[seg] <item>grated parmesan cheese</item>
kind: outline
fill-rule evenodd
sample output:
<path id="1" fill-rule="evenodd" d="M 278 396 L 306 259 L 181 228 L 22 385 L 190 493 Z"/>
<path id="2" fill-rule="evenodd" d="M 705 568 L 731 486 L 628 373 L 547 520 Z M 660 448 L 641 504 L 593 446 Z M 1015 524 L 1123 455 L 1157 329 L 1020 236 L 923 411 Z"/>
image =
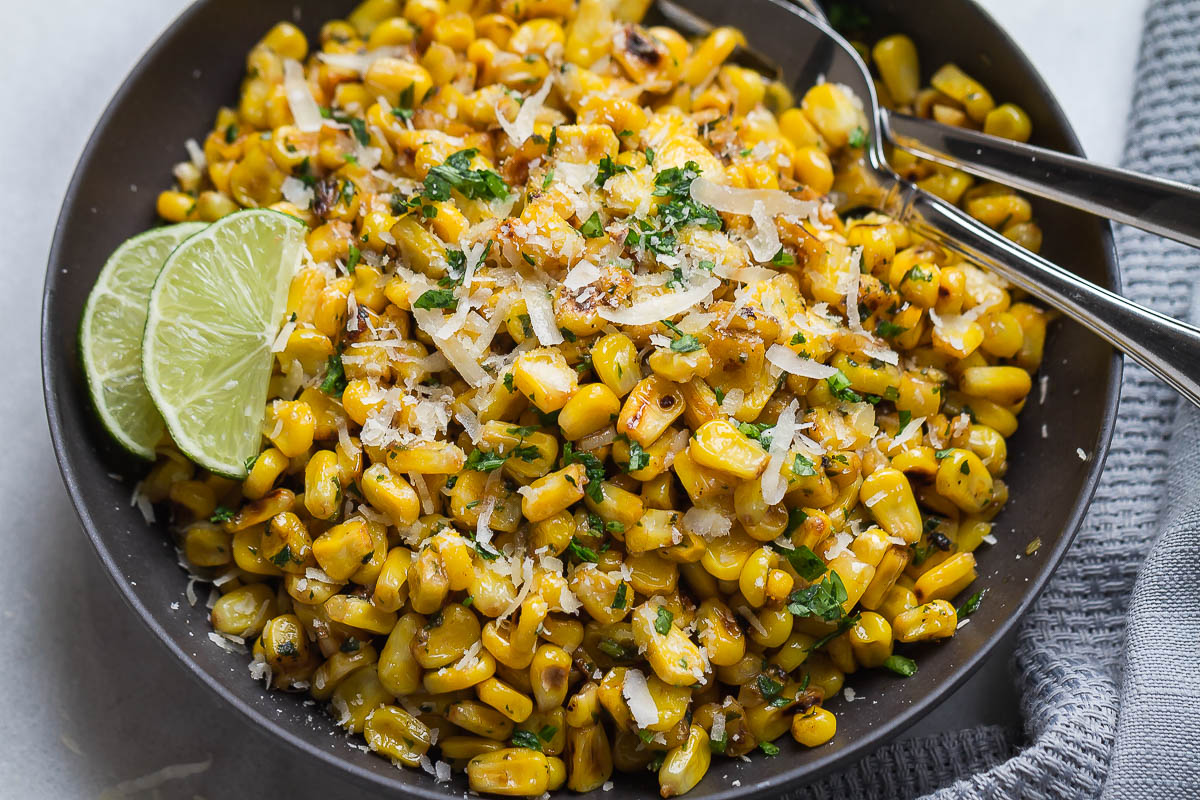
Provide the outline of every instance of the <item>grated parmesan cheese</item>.
<path id="1" fill-rule="evenodd" d="M 622 693 L 628 703 L 630 710 L 637 725 L 642 728 L 647 728 L 659 722 L 659 710 L 649 690 L 645 676 L 639 669 L 631 668 L 626 671 L 622 687 Z"/>

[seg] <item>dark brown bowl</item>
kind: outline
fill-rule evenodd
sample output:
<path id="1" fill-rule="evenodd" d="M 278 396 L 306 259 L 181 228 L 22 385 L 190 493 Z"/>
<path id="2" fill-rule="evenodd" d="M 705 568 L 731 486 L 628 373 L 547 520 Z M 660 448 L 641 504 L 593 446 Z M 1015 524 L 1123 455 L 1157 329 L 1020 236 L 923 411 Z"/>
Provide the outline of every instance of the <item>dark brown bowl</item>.
<path id="1" fill-rule="evenodd" d="M 296 756 L 319 759 L 373 787 L 438 800 L 465 791 L 463 778 L 441 787 L 422 771 L 398 770 L 383 759 L 349 748 L 330 719 L 302 705 L 303 697 L 266 692 L 249 677 L 245 656 L 229 654 L 207 641 L 207 609 L 182 602 L 185 579 L 164 531 L 146 524 L 129 502 L 131 484 L 145 468 L 123 457 L 94 419 L 76 349 L 77 326 L 87 294 L 106 257 L 122 240 L 155 224 L 154 197 L 170 183 L 170 170 L 187 138 L 200 138 L 209 128 L 217 105 L 234 103 L 248 48 L 278 19 L 295 19 L 311 36 L 323 20 L 351 7 L 349 0 L 202 0 L 187 10 L 146 53 L 110 103 L 82 155 L 63 204 L 48 265 L 42 324 L 43 380 L 50 427 L 63 478 L 88 536 L 126 601 L 190 672 L 250 719 L 297 749 Z M 1081 328 L 1068 322 L 1055 325 L 1047 342 L 1044 374 L 1050 377 L 1044 403 L 1034 394 L 1009 445 L 1011 502 L 996 522 L 997 544 L 980 551 L 980 586 L 990 589 L 981 609 L 953 640 L 918 651 L 919 673 L 906 680 L 876 671 L 856 674 L 850 683 L 868 701 L 846 706 L 840 698 L 829 702 L 839 713 L 839 733 L 830 745 L 807 751 L 783 739 L 781 756 L 717 761 L 690 798 L 710 800 L 773 794 L 847 762 L 893 738 L 945 698 L 975 670 L 1042 589 L 1073 538 L 1099 477 L 1114 423 L 1121 370 L 1120 358 Z M 926 71 L 952 59 L 1002 99 L 1022 104 L 1033 119 L 1036 144 L 1082 154 L 1060 107 L 1019 49 L 985 13 L 968 0 L 863 1 L 873 35 L 904 31 L 917 41 Z M 1102 286 L 1120 288 L 1109 224 L 1075 211 L 1035 202 L 1036 214 L 1046 233 L 1045 255 Z M 617 776 L 611 799 L 656 794 L 652 775 Z M 1032 557 L 1023 553 L 1034 537 L 1043 543 Z M 108 477 L 116 471 L 128 476 L 124 483 Z"/>

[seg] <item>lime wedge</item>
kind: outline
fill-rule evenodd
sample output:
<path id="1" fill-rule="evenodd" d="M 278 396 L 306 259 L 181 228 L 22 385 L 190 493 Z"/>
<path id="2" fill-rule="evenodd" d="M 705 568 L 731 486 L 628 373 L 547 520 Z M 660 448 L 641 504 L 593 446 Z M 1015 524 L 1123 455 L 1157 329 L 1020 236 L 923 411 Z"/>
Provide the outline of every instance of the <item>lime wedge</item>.
<path id="1" fill-rule="evenodd" d="M 164 423 L 145 387 L 142 377 L 142 341 L 148 299 L 155 280 L 165 260 L 180 242 L 207 226 L 198 222 L 157 228 L 131 238 L 118 247 L 107 260 L 88 298 L 80 324 L 79 343 L 81 358 L 94 406 L 107 431 L 129 452 L 146 459 L 154 459 L 154 448 L 164 434 Z"/>
<path id="2" fill-rule="evenodd" d="M 258 453 L 272 364 L 271 348 L 281 326 L 289 285 L 301 258 L 305 227 L 298 219 L 270 210 L 247 210 L 228 215 L 182 243 L 166 260 L 150 294 L 143 344 L 143 371 L 146 385 L 177 446 L 196 463 L 216 473 L 237 479 L 246 476 L 246 460 Z"/>

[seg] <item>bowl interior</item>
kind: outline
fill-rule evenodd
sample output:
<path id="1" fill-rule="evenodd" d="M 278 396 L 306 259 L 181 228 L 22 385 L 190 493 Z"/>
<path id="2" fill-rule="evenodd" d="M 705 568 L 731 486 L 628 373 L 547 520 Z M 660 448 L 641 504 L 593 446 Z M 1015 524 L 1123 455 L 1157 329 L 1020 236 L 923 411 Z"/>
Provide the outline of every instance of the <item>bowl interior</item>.
<path id="1" fill-rule="evenodd" d="M 314 37 L 322 21 L 352 8 L 351 2 L 320 0 L 203 0 L 188 10 L 147 53 L 109 106 L 79 163 L 61 213 L 48 268 L 42 332 L 44 383 L 52 433 L 65 482 L 89 537 L 125 598 L 190 671 L 258 724 L 309 754 L 372 784 L 431 798 L 446 798 L 448 790 L 420 771 L 399 771 L 384 760 L 351 748 L 329 719 L 293 696 L 266 692 L 249 677 L 246 656 L 226 652 L 210 642 L 204 589 L 195 608 L 184 600 L 185 577 L 165 532 L 145 521 L 128 500 L 143 467 L 120 454 L 94 419 L 76 352 L 76 329 L 84 302 L 107 254 L 126 238 L 155 224 L 155 194 L 170 183 L 170 166 L 186 157 L 183 141 L 203 138 L 219 105 L 235 103 L 247 50 L 278 19 L 292 19 Z M 857 673 L 850 682 L 861 701 L 846 709 L 843 697 L 828 702 L 839 714 L 839 734 L 830 745 L 807 752 L 782 739 L 782 757 L 715 761 L 706 779 L 690 795 L 697 799 L 753 795 L 819 774 L 886 741 L 949 694 L 970 674 L 1041 588 L 1068 545 L 1094 487 L 1111 433 L 1121 366 L 1110 350 L 1076 325 L 1055 324 L 1046 345 L 1044 397 L 1035 392 L 1009 445 L 1011 502 L 996 522 L 997 543 L 981 552 L 979 586 L 989 590 L 981 609 L 951 642 L 918 651 L 919 673 L 907 680 L 878 673 Z M 927 0 L 918 6 L 896 0 L 869 0 L 856 5 L 865 12 L 870 36 L 904 31 L 919 44 L 924 74 L 951 60 L 984 83 L 999 100 L 1021 103 L 1033 119 L 1036 144 L 1079 153 L 1079 147 L 1061 111 L 1023 55 L 981 10 L 965 0 Z M 1117 273 L 1109 226 L 1081 213 L 1035 201 L 1036 217 L 1045 231 L 1044 255 L 1097 283 L 1116 289 Z M 655 792 L 652 775 L 617 776 L 616 796 Z M 1026 544 L 1039 537 L 1042 545 L 1033 556 L 1025 555 Z M 464 792 L 466 783 L 457 777 L 449 791 Z"/>

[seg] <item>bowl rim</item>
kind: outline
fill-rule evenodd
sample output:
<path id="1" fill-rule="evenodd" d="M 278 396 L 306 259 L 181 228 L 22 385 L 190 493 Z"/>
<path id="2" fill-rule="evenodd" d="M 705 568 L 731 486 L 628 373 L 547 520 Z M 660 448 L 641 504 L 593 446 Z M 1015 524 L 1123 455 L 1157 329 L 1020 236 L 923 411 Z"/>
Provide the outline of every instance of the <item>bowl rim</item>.
<path id="1" fill-rule="evenodd" d="M 193 0 L 154 40 L 123 79 L 100 115 L 74 168 L 57 217 L 47 263 L 40 322 L 41 371 L 48 426 L 58 468 L 78 519 L 112 583 L 157 641 L 176 657 L 188 674 L 219 697 L 255 726 L 353 779 L 380 789 L 405 791 L 428 800 L 444 800 L 452 794 L 439 786 L 424 780 L 398 787 L 395 781 L 317 746 L 294 733 L 294 726 L 280 722 L 240 699 L 177 644 L 127 581 L 120 579 L 121 568 L 101 534 L 79 487 L 87 477 L 79 474 L 67 452 L 59 391 L 65 379 L 58 374 L 49 355 L 53 343 L 51 333 L 66 322 L 51 318 L 51 301 L 60 279 L 59 265 L 68 213 L 80 190 L 84 164 L 91 160 L 102 130 L 112 124 L 118 106 L 148 65 L 210 0 Z M 815 781 L 837 768 L 860 760 L 895 738 L 951 696 L 991 656 L 998 643 L 1008 636 L 1046 587 L 1076 537 L 1103 473 L 1117 419 L 1124 366 L 1123 355 L 1114 350 L 1110 357 L 1109 379 L 1103 395 L 1105 401 L 1093 457 L 1063 533 L 1042 563 L 1033 586 L 1005 616 L 993 637 L 965 659 L 939 688 L 901 710 L 876 734 L 800 766 L 746 786 L 726 786 L 709 795 L 708 800 L 743 800 L 771 795 Z M 1032 78 L 1032 91 L 1042 97 L 1063 127 L 1063 136 L 1073 155 L 1085 155 L 1068 117 L 1042 77 L 1004 27 L 975 0 L 960 0 L 988 23 Z M 1106 255 L 1103 270 L 1113 292 L 1121 292 L 1121 273 L 1111 223 L 1101 219 L 1100 243 Z"/>

